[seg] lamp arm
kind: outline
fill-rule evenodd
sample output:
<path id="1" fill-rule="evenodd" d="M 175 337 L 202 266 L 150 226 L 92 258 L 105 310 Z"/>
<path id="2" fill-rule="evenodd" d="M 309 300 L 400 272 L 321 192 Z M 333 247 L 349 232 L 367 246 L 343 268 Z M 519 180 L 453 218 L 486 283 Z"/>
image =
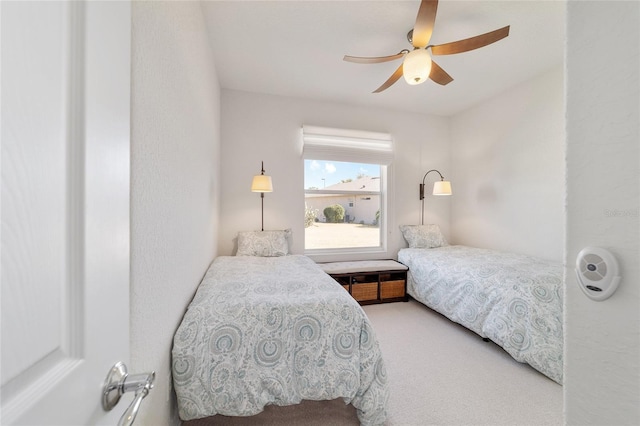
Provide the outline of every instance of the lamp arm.
<path id="1" fill-rule="evenodd" d="M 264 231 L 264 192 L 262 192 L 260 193 L 261 199 L 261 219 L 262 217 L 261 224 L 261 231 Z M 264 167 L 264 161 L 262 161 L 261 164 L 261 175 L 264 175 L 265 172 Z"/>
<path id="2" fill-rule="evenodd" d="M 425 173 L 424 177 L 423 175 L 422 183 L 423 185 L 425 184 L 425 180 L 428 174 L 432 172 L 434 172 L 438 173 L 442 181 L 444 178 L 441 173 L 437 170 L 436 169 L 432 169 Z"/>

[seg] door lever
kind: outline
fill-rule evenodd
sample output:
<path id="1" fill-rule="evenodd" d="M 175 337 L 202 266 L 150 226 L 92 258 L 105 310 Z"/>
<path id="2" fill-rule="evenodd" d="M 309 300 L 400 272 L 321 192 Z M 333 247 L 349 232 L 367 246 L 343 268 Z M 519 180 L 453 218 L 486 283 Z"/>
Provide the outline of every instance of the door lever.
<path id="1" fill-rule="evenodd" d="M 122 395 L 127 392 L 135 392 L 134 399 L 120 419 L 118 426 L 131 426 L 135 420 L 142 401 L 153 387 L 153 383 L 155 378 L 155 372 L 133 375 L 129 375 L 126 365 L 121 362 L 117 362 L 111 369 L 106 379 L 103 387 L 102 402 L 102 406 L 105 411 L 110 411 L 119 401 Z"/>

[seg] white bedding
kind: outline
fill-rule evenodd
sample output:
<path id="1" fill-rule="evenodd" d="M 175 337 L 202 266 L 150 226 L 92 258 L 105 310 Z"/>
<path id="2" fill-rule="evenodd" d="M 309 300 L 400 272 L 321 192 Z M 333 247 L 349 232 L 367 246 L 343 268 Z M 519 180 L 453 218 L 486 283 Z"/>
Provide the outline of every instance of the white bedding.
<path id="1" fill-rule="evenodd" d="M 516 360 L 527 363 L 558 383 L 562 383 L 563 364 L 562 293 L 563 269 L 561 264 L 522 255 L 462 246 L 445 246 L 445 247 L 426 249 L 408 248 L 400 250 L 398 260 L 409 267 L 407 290 L 412 297 L 431 308 L 501 346 Z"/>
<path id="2" fill-rule="evenodd" d="M 266 405 L 293 405 L 305 400 L 329 400 L 341 397 L 357 409 L 360 422 L 364 425 L 377 425 L 385 422 L 388 393 L 386 371 L 377 340 L 368 319 L 356 301 L 337 283 L 309 258 L 299 255 L 277 257 L 218 257 L 208 270 L 174 337 L 172 368 L 180 418 L 188 420 L 220 414 L 232 416 L 250 416 L 261 412 Z"/>

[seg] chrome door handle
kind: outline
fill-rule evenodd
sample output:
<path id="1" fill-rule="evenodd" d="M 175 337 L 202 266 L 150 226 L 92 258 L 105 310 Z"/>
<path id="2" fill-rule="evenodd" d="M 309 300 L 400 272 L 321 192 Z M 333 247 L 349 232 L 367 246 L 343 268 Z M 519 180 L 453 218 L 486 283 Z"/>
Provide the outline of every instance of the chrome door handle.
<path id="1" fill-rule="evenodd" d="M 142 399 L 146 397 L 152 385 L 148 381 L 145 385 L 139 388 L 136 391 L 134 399 L 120 419 L 117 426 L 129 426 L 133 425 L 139 409 Z"/>
<path id="2" fill-rule="evenodd" d="M 110 411 L 119 401 L 122 395 L 127 392 L 135 392 L 134 399 L 120 419 L 118 426 L 131 426 L 135 420 L 142 401 L 153 387 L 153 383 L 155 378 L 155 372 L 133 375 L 129 375 L 126 365 L 121 362 L 117 362 L 111 369 L 106 379 L 103 387 L 102 402 L 102 406 L 105 411 Z"/>

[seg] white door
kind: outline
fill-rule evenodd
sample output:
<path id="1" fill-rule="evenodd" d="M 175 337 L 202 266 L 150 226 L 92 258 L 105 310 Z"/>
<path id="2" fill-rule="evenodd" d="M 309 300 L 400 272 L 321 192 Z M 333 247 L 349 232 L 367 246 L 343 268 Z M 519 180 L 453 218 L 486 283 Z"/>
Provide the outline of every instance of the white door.
<path id="1" fill-rule="evenodd" d="M 1 424 L 115 424 L 132 398 L 123 399 L 113 411 L 106 414 L 101 407 L 102 383 L 115 361 L 129 361 L 129 139 L 131 3 L 125 2 L 2 1 L 0 5 L 1 25 L 1 345 Z"/>

